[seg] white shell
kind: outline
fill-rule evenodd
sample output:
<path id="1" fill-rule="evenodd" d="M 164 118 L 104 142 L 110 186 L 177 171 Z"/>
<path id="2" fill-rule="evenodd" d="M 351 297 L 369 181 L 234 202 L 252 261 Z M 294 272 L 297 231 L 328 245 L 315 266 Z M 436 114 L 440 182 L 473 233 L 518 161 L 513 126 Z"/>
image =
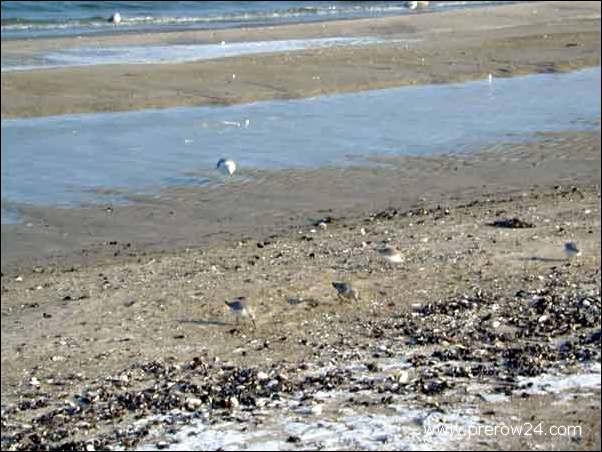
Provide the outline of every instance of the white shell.
<path id="1" fill-rule="evenodd" d="M 395 263 L 402 263 L 403 260 L 400 254 L 395 254 L 391 256 L 383 256 L 388 262 Z"/>

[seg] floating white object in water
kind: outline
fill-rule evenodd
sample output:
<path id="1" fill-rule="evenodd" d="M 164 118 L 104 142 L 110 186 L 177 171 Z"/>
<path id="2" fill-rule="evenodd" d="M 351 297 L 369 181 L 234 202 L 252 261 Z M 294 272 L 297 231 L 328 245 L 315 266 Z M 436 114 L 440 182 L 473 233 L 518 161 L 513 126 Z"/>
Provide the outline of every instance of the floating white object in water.
<path id="1" fill-rule="evenodd" d="M 121 21 L 121 16 L 119 12 L 116 12 L 112 14 L 108 21 L 111 23 L 113 23 L 115 25 L 119 24 Z"/>
<path id="2" fill-rule="evenodd" d="M 564 246 L 564 251 L 567 256 L 568 259 L 581 255 L 581 250 L 579 250 L 576 244 L 577 243 L 570 241 L 572 242 L 566 242 Z"/>
<path id="3" fill-rule="evenodd" d="M 250 124 L 250 120 L 249 119 L 245 119 L 244 125 L 246 129 L 247 128 L 248 128 Z"/>
<path id="4" fill-rule="evenodd" d="M 233 174 L 236 170 L 236 165 L 234 161 L 230 159 L 227 159 L 221 158 L 218 162 L 216 167 L 221 173 L 225 175 L 232 176 Z"/>
<path id="5" fill-rule="evenodd" d="M 489 84 L 492 84 L 493 80 L 493 75 L 490 73 L 488 77 Z"/>

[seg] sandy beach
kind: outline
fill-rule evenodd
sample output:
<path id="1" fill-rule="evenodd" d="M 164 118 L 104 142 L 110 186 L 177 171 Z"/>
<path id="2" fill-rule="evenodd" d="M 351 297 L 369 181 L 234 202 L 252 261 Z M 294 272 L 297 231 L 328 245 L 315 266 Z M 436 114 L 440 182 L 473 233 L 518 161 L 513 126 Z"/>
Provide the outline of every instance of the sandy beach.
<path id="1" fill-rule="evenodd" d="M 96 446 L 164 441 L 144 428 L 125 438 L 116 433 L 137 417 L 170 412 L 204 393 L 200 388 L 189 393 L 161 390 L 158 401 L 126 409 L 120 397 L 134 397 L 164 381 L 164 371 L 175 381 L 210 381 L 223 388 L 223 379 L 247 370 L 287 376 L 277 391 L 285 398 L 295 387 L 309 397 L 326 383 L 319 379 L 313 389 L 305 384 L 308 368 L 316 375 L 336 366 L 339 383 L 329 386 L 345 392 L 350 380 L 344 369 L 352 355 L 359 365 L 379 366 L 377 357 L 410 359 L 412 376 L 402 390 L 380 387 L 377 393 L 400 395 L 421 407 L 435 405 L 444 412 L 473 404 L 481 396 L 464 394 L 467 374 L 449 369 L 442 351 L 461 347 L 484 351 L 484 357 L 464 360 L 462 366 L 501 359 L 510 343 L 519 355 L 503 365 L 509 375 L 538 375 L 544 372 L 577 373 L 583 356 L 600 361 L 600 132 L 553 136 L 546 142 L 472 156 L 407 160 L 395 169 L 380 173 L 379 181 L 391 179 L 390 195 L 356 201 L 352 186 L 342 189 L 351 174 L 366 187 L 375 173 L 357 168 L 329 179 L 340 195 L 324 196 L 321 204 L 285 220 L 291 212 L 272 213 L 256 204 L 265 223 L 254 218 L 255 226 L 206 237 L 203 246 L 171 252 L 175 245 L 138 246 L 126 223 L 140 225 L 135 206 L 115 212 L 115 226 L 110 240 L 40 265 L 26 267 L 22 261 L 2 274 L 2 420 L 6 447 L 29 448 L 38 437 L 56 432 L 45 444 L 84 446 L 94 437 Z M 537 407 L 559 400 L 560 394 L 534 395 L 526 405 L 519 381 L 485 371 L 475 380 L 490 390 L 502 384 L 512 397 L 514 409 L 484 404 L 487 422 L 537 419 L 548 424 L 579 425 L 584 429 L 577 444 L 572 438 L 537 440 L 528 437 L 482 438 L 464 445 L 481 449 L 559 445 L 581 451 L 599 447 L 599 393 L 587 392 L 546 411 Z M 477 296 L 484 299 L 478 313 L 483 333 L 474 337 L 472 323 L 459 327 L 467 318 L 462 310 L 445 318 L 427 317 L 421 327 L 398 324 L 417 309 Z M 247 296 L 257 316 L 257 329 L 243 323 L 238 329 L 222 303 L 234 296 Z M 217 393 L 202 403 L 211 419 L 227 419 L 234 414 L 227 395 Z M 519 308 L 521 296 L 573 300 L 560 309 Z M 64 417 L 64 399 L 100 390 L 101 399 Z M 339 280 L 353 281 L 360 293 L 360 301 L 340 302 L 330 282 Z M 376 249 L 387 242 L 400 248 L 404 264 L 393 268 L 379 258 Z M 71 218 L 68 211 L 47 214 L 51 224 L 61 217 L 65 227 L 96 214 L 74 209 Z M 260 391 L 245 398 L 245 416 L 250 416 L 275 395 Z M 325 177 L 303 176 L 298 196 L 326 193 L 327 187 L 313 184 Z M 582 257 L 568 263 L 561 249 L 567 239 L 575 240 L 584 251 Z M 585 303 L 592 308 L 587 321 L 564 310 Z M 508 230 L 491 224 L 517 218 L 528 227 Z M 393 187 L 402 178 L 416 192 L 400 197 Z M 492 340 L 494 320 L 500 318 L 504 333 Z M 547 336 L 533 361 L 531 344 Z M 572 354 L 557 351 L 567 341 L 575 345 Z M 210 366 L 201 380 L 196 365 Z M 430 394 L 431 380 L 445 385 Z M 549 326 L 533 328 L 545 314 Z M 183 202 L 189 194 L 184 189 L 174 198 Z M 173 421 L 182 428 L 195 418 Z M 227 196 L 240 196 L 232 186 Z M 327 229 L 314 225 L 323 218 Z M 423 185 L 411 183 L 412 173 Z M 431 340 L 419 339 L 430 330 Z M 167 393 L 177 401 L 166 404 Z M 290 185 L 291 175 L 279 180 Z M 388 352 L 373 354 L 381 346 Z M 144 370 L 157 365 L 162 371 Z M 169 227 L 160 220 L 156 228 Z M 432 365 L 441 370 L 432 375 Z"/>
<path id="2" fill-rule="evenodd" d="M 496 77 L 565 71 L 600 65 L 600 3 L 585 2 L 542 2 L 410 16 L 245 29 L 50 39 L 2 42 L 3 56 L 36 54 L 64 48 L 135 45 L 190 44 L 348 36 L 372 36 L 401 41 L 376 46 L 311 50 L 290 53 L 237 57 L 183 64 L 116 65 L 2 73 L 2 118 L 155 108 L 241 103 L 272 99 L 286 99 L 416 84 L 448 82 L 487 78 L 490 73 Z"/>
<path id="3" fill-rule="evenodd" d="M 527 449 L 600 450 L 600 354 L 601 138 L 598 120 L 589 130 L 534 133 L 530 140 L 501 141 L 461 154 L 370 157 L 370 164 L 274 171 L 241 168 L 242 176 L 218 187 L 186 186 L 165 188 L 156 196 L 139 195 L 132 204 L 70 208 L 19 205 L 27 223 L 2 224 L 1 412 L 3 450 L 83 450 L 221 448 L 335 449 L 466 448 L 473 450 Z M 600 65 L 600 2 L 540 2 L 431 14 L 259 28 L 3 41 L 2 55 L 33 54 L 77 46 L 180 44 L 358 35 L 417 40 L 408 46 L 395 44 L 240 57 L 181 64 L 121 65 L 2 73 L 2 118 L 290 99 L 317 95 L 409 85 L 566 71 Z M 480 435 L 447 439 L 427 437 L 424 428 L 434 419 L 464 427 L 505 425 L 580 426 L 568 435 Z M 247 320 L 237 324 L 223 301 L 245 296 L 256 317 L 256 329 Z M 356 301 L 338 298 L 332 282 L 350 282 L 360 294 Z M 403 264 L 388 264 L 377 251 L 387 244 L 399 248 Z M 569 259 L 562 250 L 566 241 L 575 241 L 582 254 Z"/>

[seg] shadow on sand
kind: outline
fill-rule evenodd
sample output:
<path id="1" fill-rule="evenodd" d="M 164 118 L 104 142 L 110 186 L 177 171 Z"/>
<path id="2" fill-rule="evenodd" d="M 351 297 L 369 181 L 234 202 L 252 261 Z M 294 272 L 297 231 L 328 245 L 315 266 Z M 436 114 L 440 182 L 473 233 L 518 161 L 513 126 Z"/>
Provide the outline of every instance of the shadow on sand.
<path id="1" fill-rule="evenodd" d="M 564 258 L 552 258 L 536 256 L 532 256 L 530 257 L 526 257 L 518 258 L 519 261 L 533 261 L 544 262 L 557 263 L 568 262 L 568 260 Z"/>
<path id="2" fill-rule="evenodd" d="M 228 323 L 221 320 L 204 319 L 196 320 L 192 320 L 186 319 L 188 320 L 178 320 L 178 323 L 188 323 L 197 325 L 216 326 L 224 326 L 233 325 L 230 323 Z"/>

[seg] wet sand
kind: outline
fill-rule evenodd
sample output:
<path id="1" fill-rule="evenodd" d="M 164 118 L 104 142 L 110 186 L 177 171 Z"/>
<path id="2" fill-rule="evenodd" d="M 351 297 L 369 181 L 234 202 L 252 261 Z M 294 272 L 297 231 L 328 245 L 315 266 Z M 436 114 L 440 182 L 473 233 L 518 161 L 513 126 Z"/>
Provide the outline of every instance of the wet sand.
<path id="1" fill-rule="evenodd" d="M 579 451 L 599 446 L 600 398 L 594 394 L 576 398 L 550 394 L 545 414 L 537 403 L 525 405 L 519 377 L 551 372 L 577 375 L 582 364 L 600 362 L 600 133 L 548 134 L 539 142 L 493 149 L 472 155 L 414 159 L 379 159 L 391 168 L 329 170 L 267 178 L 263 191 L 231 184 L 219 194 L 225 204 L 240 202 L 241 195 L 260 211 L 251 230 L 218 235 L 188 250 L 174 251 L 177 238 L 184 228 L 183 212 L 210 194 L 190 189 L 170 192 L 173 215 L 162 205 L 137 217 L 137 207 L 118 208 L 111 214 L 115 225 L 104 244 L 88 247 L 90 260 L 78 253 L 31 267 L 2 265 L 2 386 L 4 447 L 28 448 L 34 443 L 81 447 L 94 439 L 96 446 L 160 441 L 164 437 L 141 428 L 125 437 L 118 432 L 138 418 L 181 407 L 193 417 L 176 416 L 171 420 L 176 431 L 201 414 L 213 421 L 243 417 L 246 425 L 260 428 L 254 413 L 267 397 L 260 419 L 277 420 L 283 413 L 279 403 L 301 390 L 312 401 L 315 391 L 352 391 L 358 384 L 362 391 L 341 406 L 364 412 L 395 402 L 444 412 L 475 408 L 481 394 L 503 390 L 516 391 L 514 402 L 478 411 L 490 422 L 507 421 L 514 411 L 524 421 L 540 415 L 545 422 L 579 422 L 584 432 L 578 441 L 568 438 L 561 444 Z M 385 384 L 358 382 L 345 366 L 358 365 L 376 372 L 384 359 L 410 360 L 409 382 L 400 386 L 391 372 L 383 372 Z M 74 210 L 48 214 L 48 235 L 72 222 L 94 229 L 107 212 Z M 244 322 L 237 328 L 222 302 L 237 296 L 247 296 L 257 316 L 257 329 Z M 467 446 L 484 449 L 532 446 L 532 440 L 498 437 L 473 439 Z M 173 243 L 155 242 L 162 252 L 137 244 L 151 223 L 172 231 Z M 275 211 L 258 195 L 267 189 L 276 194 L 279 183 L 298 193 L 283 192 L 286 202 L 295 202 L 295 210 Z M 380 260 L 375 249 L 387 242 L 401 248 L 404 264 L 394 268 Z M 359 301 L 337 301 L 331 281 L 351 281 L 361 293 Z M 561 248 L 566 240 L 576 240 L 584 255 L 568 263 Z M 522 229 L 495 228 L 490 223 L 515 217 L 534 226 Z M 218 226 L 233 232 L 234 217 L 217 219 Z M 276 382 L 267 389 L 257 375 L 266 371 Z M 331 377 L 306 380 L 308 372 L 319 375 L 331 368 Z M 78 408 L 77 396 L 98 394 Z M 484 386 L 478 393 L 466 389 L 476 383 Z M 323 217 L 327 229 L 312 225 Z M 240 377 L 249 384 L 230 386 Z M 197 240 L 208 234 L 199 227 Z M 552 445 L 549 438 L 535 443 Z M 3 229 L 3 253 L 7 244 Z"/>
<path id="2" fill-rule="evenodd" d="M 160 44 L 200 44 L 243 41 L 351 36 L 375 36 L 403 42 L 356 48 L 338 48 L 238 57 L 181 64 L 121 65 L 40 70 L 2 73 L 2 118 L 90 112 L 134 110 L 144 108 L 240 103 L 271 99 L 286 99 L 424 83 L 439 83 L 487 78 L 489 73 L 497 77 L 571 70 L 600 64 L 600 2 L 539 2 L 535 4 L 522 4 L 396 17 L 232 30 L 200 31 L 35 40 L 2 42 L 2 55 L 34 54 L 78 46 L 83 47 Z"/>
<path id="3" fill-rule="evenodd" d="M 281 171 L 240 170 L 236 177 L 221 186 L 167 188 L 157 196 L 132 196 L 128 205 L 105 204 L 74 209 L 23 205 L 16 206 L 24 217 L 24 223 L 2 225 L 2 272 L 28 271 L 36 265 L 74 265 L 125 258 L 137 259 L 144 252 L 182 250 L 289 232 L 310 225 L 312 220 L 326 215 L 353 218 L 390 206 L 409 208 L 424 202 L 445 203 L 468 197 L 476 197 L 565 183 L 600 183 L 600 137 L 599 132 L 542 134 L 539 141 L 519 144 L 499 143 L 475 153 L 426 157 L 371 157 L 372 165 Z"/>

